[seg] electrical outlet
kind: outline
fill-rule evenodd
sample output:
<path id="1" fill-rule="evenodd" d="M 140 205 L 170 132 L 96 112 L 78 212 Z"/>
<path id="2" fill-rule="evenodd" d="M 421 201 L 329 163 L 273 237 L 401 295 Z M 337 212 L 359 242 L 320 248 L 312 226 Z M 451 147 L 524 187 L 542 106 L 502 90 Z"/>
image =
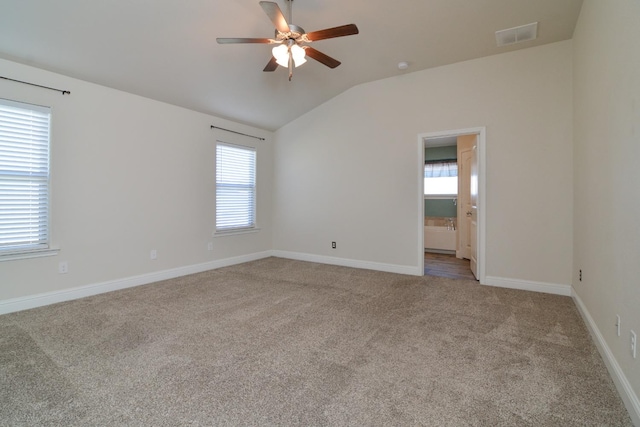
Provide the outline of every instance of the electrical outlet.
<path id="1" fill-rule="evenodd" d="M 333 249 L 336 249 L 337 245 L 336 247 L 336 242 L 332 242 L 331 244 Z"/>
<path id="2" fill-rule="evenodd" d="M 152 260 L 156 260 L 157 258 L 157 250 L 154 249 L 150 251 L 150 259 Z"/>
<path id="3" fill-rule="evenodd" d="M 637 344 L 637 337 L 636 333 L 632 330 L 630 331 L 631 339 L 631 349 L 632 355 L 634 359 L 636 358 Z"/>
<path id="4" fill-rule="evenodd" d="M 580 269 L 579 272 L 579 281 L 582 281 L 582 269 Z"/>
<path id="5" fill-rule="evenodd" d="M 616 322 L 615 324 L 618 338 L 621 334 L 621 320 L 619 315 L 616 315 Z"/>
<path id="6" fill-rule="evenodd" d="M 68 265 L 67 261 L 63 261 L 59 263 L 59 269 L 58 269 L 60 274 L 64 274 L 68 273 Z"/>
<path id="7" fill-rule="evenodd" d="M 207 249 L 208 251 L 212 251 L 213 249 L 213 243 L 211 242 L 210 241 L 207 245 Z"/>

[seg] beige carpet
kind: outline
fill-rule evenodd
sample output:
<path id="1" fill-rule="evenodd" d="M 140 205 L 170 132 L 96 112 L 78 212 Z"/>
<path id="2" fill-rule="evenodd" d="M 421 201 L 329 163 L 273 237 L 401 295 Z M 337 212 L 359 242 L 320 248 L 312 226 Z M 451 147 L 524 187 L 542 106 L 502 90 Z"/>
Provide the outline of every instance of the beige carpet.
<path id="1" fill-rule="evenodd" d="M 273 258 L 130 289 L 8 315 L 0 316 L 0 426 L 57 425 L 61 426 L 292 425 L 567 426 L 631 426 L 631 422 L 571 298 L 481 286 L 472 281 L 406 276 Z"/>

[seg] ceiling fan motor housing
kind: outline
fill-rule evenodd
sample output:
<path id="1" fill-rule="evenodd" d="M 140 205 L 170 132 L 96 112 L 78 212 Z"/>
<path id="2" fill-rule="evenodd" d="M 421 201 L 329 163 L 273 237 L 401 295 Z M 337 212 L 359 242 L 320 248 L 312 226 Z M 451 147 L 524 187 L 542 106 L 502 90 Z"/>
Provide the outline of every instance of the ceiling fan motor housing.
<path id="1" fill-rule="evenodd" d="M 297 41 L 302 35 L 306 33 L 304 29 L 298 26 L 293 24 L 289 24 L 290 33 L 281 33 L 276 28 L 275 33 L 275 38 L 278 40 L 282 40 L 291 39 Z"/>

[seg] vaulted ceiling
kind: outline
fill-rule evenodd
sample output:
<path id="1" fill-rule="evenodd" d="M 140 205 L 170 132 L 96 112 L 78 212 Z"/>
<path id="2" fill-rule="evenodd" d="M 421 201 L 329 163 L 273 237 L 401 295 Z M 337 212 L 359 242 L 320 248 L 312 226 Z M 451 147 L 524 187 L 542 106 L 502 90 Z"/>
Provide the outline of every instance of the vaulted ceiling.
<path id="1" fill-rule="evenodd" d="M 218 45 L 216 37 L 274 37 L 274 28 L 256 0 L 120 0 L 98 1 L 76 0 L 3 0 L 0 15 L 0 57 L 265 129 L 274 130 L 355 85 L 388 77 L 523 48 L 571 39 L 583 0 L 293 0 L 293 23 L 309 32 L 351 23 L 357 24 L 361 34 L 314 42 L 313 47 L 341 61 L 342 65 L 333 70 L 312 59 L 294 71 L 293 80 L 289 82 L 284 68 L 268 73 L 262 71 L 270 58 L 272 46 L 260 44 Z M 538 36 L 536 40 L 500 48 L 496 46 L 495 31 L 538 21 Z M 275 0 L 286 15 L 287 0 Z M 408 70 L 398 70 L 400 60 L 410 63 Z"/>

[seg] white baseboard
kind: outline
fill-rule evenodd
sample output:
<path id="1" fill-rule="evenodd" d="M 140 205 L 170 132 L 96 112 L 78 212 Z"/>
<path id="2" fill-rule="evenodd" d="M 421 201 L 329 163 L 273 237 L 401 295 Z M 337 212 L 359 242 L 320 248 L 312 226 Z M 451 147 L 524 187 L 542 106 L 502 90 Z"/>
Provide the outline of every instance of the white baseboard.
<path id="1" fill-rule="evenodd" d="M 545 293 L 567 296 L 571 296 L 571 285 L 557 284 L 542 282 L 529 281 L 518 279 L 506 278 L 491 276 L 486 276 L 484 285 L 499 287 L 531 291 Z"/>
<path id="2" fill-rule="evenodd" d="M 66 301 L 137 286 L 197 273 L 264 258 L 272 256 L 271 251 L 264 251 L 240 256 L 222 259 L 208 262 L 124 278 L 67 289 L 0 301 L 0 315 Z"/>
<path id="3" fill-rule="evenodd" d="M 349 267 L 387 272 L 410 275 L 420 276 L 424 275 L 420 267 L 399 265 L 366 261 L 335 257 L 288 251 L 272 250 L 271 252 L 272 256 L 296 260 L 312 262 Z"/>
<path id="4" fill-rule="evenodd" d="M 616 387 L 635 426 L 640 426 L 640 401 L 613 354 L 586 307 L 574 289 L 572 287 L 572 297 L 580 313 L 583 318 L 612 378 Z"/>

